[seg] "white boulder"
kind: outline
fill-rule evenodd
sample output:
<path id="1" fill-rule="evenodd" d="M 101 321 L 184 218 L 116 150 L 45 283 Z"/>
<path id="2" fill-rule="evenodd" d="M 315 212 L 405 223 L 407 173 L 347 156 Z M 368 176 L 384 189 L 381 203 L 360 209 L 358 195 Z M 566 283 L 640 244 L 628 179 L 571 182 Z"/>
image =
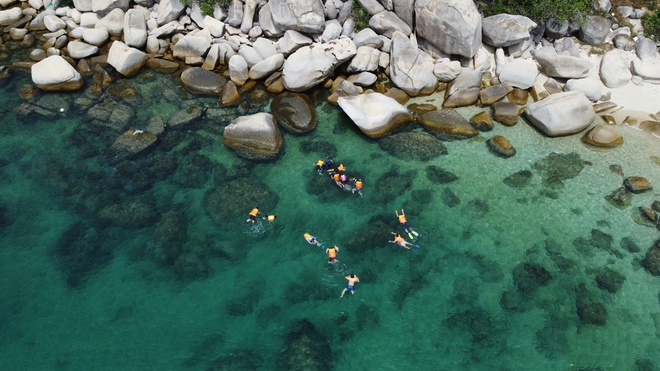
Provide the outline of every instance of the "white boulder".
<path id="1" fill-rule="evenodd" d="M 107 59 L 108 64 L 112 65 L 119 73 L 125 76 L 129 76 L 136 73 L 146 64 L 148 57 L 145 53 L 137 49 L 128 46 L 120 41 L 115 41 L 110 48 Z"/>
<path id="2" fill-rule="evenodd" d="M 337 103 L 363 133 L 373 138 L 382 136 L 393 130 L 397 129 L 411 120 L 411 115 L 407 108 L 402 105 L 395 100 L 380 93 L 370 93 L 352 96 L 339 97 Z"/>
<path id="3" fill-rule="evenodd" d="M 50 56 L 35 64 L 31 68 L 31 75 L 33 83 L 39 88 L 45 90 L 61 90 L 65 91 L 76 90 L 82 87 L 84 82 L 81 75 L 65 59 L 60 56 Z"/>
<path id="4" fill-rule="evenodd" d="M 68 43 L 67 48 L 70 57 L 74 59 L 80 59 L 88 57 L 98 52 L 98 47 L 93 45 L 78 41 L 72 41 Z"/>
<path id="5" fill-rule="evenodd" d="M 577 133 L 585 129 L 592 124 L 596 117 L 591 101 L 586 98 L 584 94 L 578 91 L 572 91 L 553 94 L 542 100 L 528 105 L 525 110 L 525 115 L 532 124 L 540 131 L 546 135 L 552 137 L 563 136 Z"/>

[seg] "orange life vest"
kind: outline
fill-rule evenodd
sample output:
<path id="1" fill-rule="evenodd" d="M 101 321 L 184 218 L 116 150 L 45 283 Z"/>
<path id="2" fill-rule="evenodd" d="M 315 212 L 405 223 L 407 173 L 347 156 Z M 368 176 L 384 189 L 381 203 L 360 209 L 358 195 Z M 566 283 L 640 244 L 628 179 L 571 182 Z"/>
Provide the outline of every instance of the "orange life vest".
<path id="1" fill-rule="evenodd" d="M 362 188 L 363 184 L 362 181 L 357 181 L 355 184 L 356 188 Z"/>
<path id="2" fill-rule="evenodd" d="M 337 182 L 338 181 L 340 180 L 340 175 L 335 173 L 333 176 L 333 180 Z"/>
<path id="3" fill-rule="evenodd" d="M 399 223 L 402 224 L 406 223 L 407 221 L 404 214 L 402 214 L 398 216 Z"/>
<path id="4" fill-rule="evenodd" d="M 255 207 L 256 208 L 253 208 L 251 212 L 250 211 L 249 215 L 255 217 L 258 215 L 259 211 L 259 209 Z"/>
<path id="5" fill-rule="evenodd" d="M 331 258 L 336 258 L 337 254 L 335 248 L 329 248 L 328 251 L 328 257 Z"/>

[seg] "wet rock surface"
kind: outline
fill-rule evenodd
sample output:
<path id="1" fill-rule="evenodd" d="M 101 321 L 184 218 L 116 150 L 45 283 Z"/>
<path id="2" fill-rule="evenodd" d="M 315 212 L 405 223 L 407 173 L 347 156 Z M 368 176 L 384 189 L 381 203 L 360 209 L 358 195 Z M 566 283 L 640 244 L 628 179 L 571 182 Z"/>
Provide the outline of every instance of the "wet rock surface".
<path id="1" fill-rule="evenodd" d="M 438 139 L 430 134 L 411 132 L 391 135 L 381 139 L 378 141 L 380 148 L 387 152 L 391 155 L 399 158 L 403 160 L 412 160 L 427 161 L 447 154 L 447 150 L 444 144 Z"/>
<path id="2" fill-rule="evenodd" d="M 317 113 L 310 98 L 305 94 L 285 92 L 275 97 L 271 103 L 271 110 L 273 114 L 277 119 L 279 124 L 283 126 L 287 131 L 298 134 L 308 132 L 314 129 L 317 123 Z"/>

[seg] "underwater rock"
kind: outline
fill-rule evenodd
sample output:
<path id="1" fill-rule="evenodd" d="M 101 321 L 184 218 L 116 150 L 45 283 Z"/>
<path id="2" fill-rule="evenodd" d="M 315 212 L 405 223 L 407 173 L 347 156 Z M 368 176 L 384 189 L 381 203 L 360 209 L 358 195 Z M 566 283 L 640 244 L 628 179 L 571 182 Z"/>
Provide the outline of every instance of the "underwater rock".
<path id="1" fill-rule="evenodd" d="M 415 216 L 420 215 L 424 208 L 432 202 L 434 194 L 434 191 L 430 189 L 416 189 L 411 191 L 411 199 L 406 201 L 402 204 L 402 208 L 406 210 L 406 215 Z"/>
<path id="2" fill-rule="evenodd" d="M 25 121 L 32 121 L 36 117 L 41 117 L 49 119 L 53 119 L 58 117 L 58 113 L 53 111 L 48 110 L 35 104 L 25 102 L 14 108 L 14 113 L 20 120 Z"/>
<path id="3" fill-rule="evenodd" d="M 412 186 L 413 180 L 416 175 L 416 170 L 411 170 L 404 172 L 400 172 L 393 166 L 390 171 L 380 176 L 375 183 L 376 183 L 374 195 L 377 199 L 377 202 L 387 203 L 401 195 Z"/>
<path id="4" fill-rule="evenodd" d="M 653 188 L 650 183 L 646 178 L 633 176 L 625 178 L 623 184 L 627 190 L 633 193 L 637 194 L 646 192 L 652 190 Z"/>
<path id="5" fill-rule="evenodd" d="M 100 210 L 98 216 L 101 221 L 111 225 L 129 229 L 132 228 L 141 228 L 151 225 L 157 218 L 157 212 L 154 206 L 142 200 L 127 200 L 122 202 L 107 206 Z"/>
<path id="6" fill-rule="evenodd" d="M 608 196 L 605 196 L 605 199 L 611 204 L 616 207 L 620 209 L 625 209 L 631 206 L 632 202 L 632 194 L 624 187 L 620 187 Z"/>
<path id="7" fill-rule="evenodd" d="M 581 283 L 576 289 L 576 301 L 575 303 L 579 319 L 582 324 L 602 326 L 606 324 L 607 316 L 607 311 L 604 304 L 591 299 L 584 283 Z"/>
<path id="8" fill-rule="evenodd" d="M 416 115 L 421 114 L 432 111 L 437 110 L 437 107 L 434 105 L 426 103 L 418 104 L 420 103 L 413 103 L 409 105 L 408 104 L 407 108 Z"/>
<path id="9" fill-rule="evenodd" d="M 328 341 L 316 328 L 309 320 L 303 319 L 296 324 L 288 333 L 285 348 L 282 354 L 281 365 L 283 370 L 298 371 L 328 371 L 332 370 L 332 350 Z"/>
<path id="10" fill-rule="evenodd" d="M 146 131 L 138 130 L 129 130 L 118 137 L 108 150 L 106 156 L 113 163 L 119 162 L 133 157 L 149 148 L 155 143 L 157 139 L 156 135 Z"/>
<path id="11" fill-rule="evenodd" d="M 79 287 L 91 273 L 99 268 L 110 260 L 112 256 L 110 252 L 103 249 L 101 245 L 99 237 L 95 229 L 87 227 L 83 222 L 76 222 L 64 231 L 58 240 L 55 246 L 55 250 L 60 260 L 61 266 L 66 276 L 66 281 L 69 286 L 74 287 Z"/>
<path id="12" fill-rule="evenodd" d="M 561 181 L 576 177 L 585 166 L 584 162 L 577 153 L 573 152 L 568 154 L 561 154 L 553 152 L 544 158 L 535 162 L 532 166 L 533 169 L 540 171 L 544 174 L 545 179 L 550 179 L 555 178 Z"/>
<path id="13" fill-rule="evenodd" d="M 518 106 L 514 103 L 510 102 L 496 102 L 491 106 L 492 116 L 495 120 L 505 125 L 509 126 L 513 126 L 518 122 L 519 114 L 519 110 Z"/>
<path id="14" fill-rule="evenodd" d="M 107 99 L 102 102 L 90 108 L 87 112 L 87 120 L 93 120 L 98 125 L 112 129 L 122 133 L 128 124 L 132 121 L 135 114 L 133 109 L 130 106 L 123 104 L 111 99 Z"/>
<path id="15" fill-rule="evenodd" d="M 126 81 L 122 81 L 117 83 L 111 84 L 106 90 L 108 94 L 114 98 L 121 99 L 126 103 L 135 106 L 140 106 L 140 97 L 138 91 L 134 88 L 130 82 Z"/>
<path id="16" fill-rule="evenodd" d="M 214 360 L 208 368 L 205 368 L 205 371 L 252 371 L 262 369 L 264 362 L 262 356 L 248 349 L 249 350 L 235 350 L 227 353 L 227 355 L 222 356 Z"/>
<path id="17" fill-rule="evenodd" d="M 422 114 L 417 117 L 417 121 L 427 130 L 433 133 L 443 135 L 448 135 L 454 138 L 460 138 L 462 139 L 472 137 L 478 135 L 479 133 L 474 127 L 453 108 L 448 108 L 429 112 Z"/>
<path id="18" fill-rule="evenodd" d="M 606 290 L 612 293 L 615 293 L 621 289 L 624 282 L 626 278 L 620 273 L 616 271 L 609 268 L 605 268 L 603 272 L 599 274 L 595 278 L 598 285 L 601 289 Z"/>
<path id="19" fill-rule="evenodd" d="M 515 188 L 523 188 L 527 186 L 531 181 L 532 176 L 532 172 L 528 170 L 522 170 L 517 172 L 510 175 L 503 179 L 504 184 L 510 187 Z"/>
<path id="20" fill-rule="evenodd" d="M 486 111 L 482 111 L 471 118 L 469 122 L 474 128 L 482 132 L 491 131 L 494 126 L 490 114 Z"/>
<path id="21" fill-rule="evenodd" d="M 463 209 L 463 214 L 468 218 L 480 218 L 484 217 L 489 210 L 489 207 L 486 201 L 479 199 L 474 199 L 467 203 L 467 204 Z"/>
<path id="22" fill-rule="evenodd" d="M 173 114 L 167 122 L 167 126 L 171 128 L 180 128 L 190 124 L 194 122 L 201 116 L 203 112 L 203 108 L 199 106 L 194 105 L 179 111 Z"/>
<path id="23" fill-rule="evenodd" d="M 494 154 L 500 157 L 504 158 L 508 158 L 513 156 L 516 154 L 516 150 L 504 136 L 496 135 L 486 141 L 487 148 Z"/>
<path id="24" fill-rule="evenodd" d="M 23 84 L 19 89 L 19 96 L 23 99 L 28 101 L 33 99 L 36 89 L 35 85 L 29 84 Z"/>
<path id="25" fill-rule="evenodd" d="M 441 168 L 437 167 L 434 165 L 430 165 L 426 167 L 426 174 L 428 179 L 432 182 L 439 184 L 444 184 L 449 183 L 455 181 L 459 179 L 459 177 L 452 173 Z"/>
<path id="26" fill-rule="evenodd" d="M 272 114 L 264 113 L 258 113 L 252 115 L 239 117 L 233 120 L 231 124 L 225 127 L 223 134 L 223 142 L 241 157 L 252 160 L 263 161 L 271 161 L 278 158 L 283 146 L 283 141 L 280 133 L 276 125 L 276 119 Z"/>
<path id="27" fill-rule="evenodd" d="M 624 140 L 622 134 L 614 127 L 609 125 L 597 124 L 595 126 L 582 136 L 582 141 L 587 144 L 598 147 L 615 147 L 623 144 Z"/>
<path id="28" fill-rule="evenodd" d="M 650 249 L 647 253 L 642 261 L 642 266 L 650 273 L 655 276 L 660 276 L 660 241 L 658 241 Z"/>
<path id="29" fill-rule="evenodd" d="M 113 172 L 106 178 L 105 183 L 108 188 L 122 192 L 137 193 L 144 191 L 152 187 L 154 183 L 154 179 L 153 175 L 148 167 L 137 161 L 132 161 L 128 160 L 116 164 Z"/>
<path id="30" fill-rule="evenodd" d="M 160 115 L 156 115 L 151 118 L 148 122 L 147 126 L 145 130 L 157 136 L 163 133 L 165 129 L 164 122 L 161 116 Z"/>
<path id="31" fill-rule="evenodd" d="M 480 310 L 467 310 L 455 313 L 446 318 L 443 322 L 444 325 L 450 329 L 462 332 L 469 332 L 472 337 L 472 341 L 477 343 L 492 339 L 497 334 L 497 330 L 490 315 L 483 310 L 479 309 Z"/>
<path id="32" fill-rule="evenodd" d="M 505 309 L 512 311 L 523 312 L 529 309 L 530 305 L 528 301 L 522 293 L 517 290 L 512 289 L 508 289 L 503 291 L 500 298 L 500 306 Z"/>
<path id="33" fill-rule="evenodd" d="M 361 253 L 378 247 L 387 246 L 388 242 L 387 242 L 391 236 L 390 232 L 397 228 L 396 219 L 388 216 L 376 215 L 369 219 L 366 229 L 365 231 L 361 226 L 359 233 L 354 233 L 355 237 L 346 243 L 347 250 L 348 250 L 354 253 Z"/>
<path id="34" fill-rule="evenodd" d="M 193 188 L 202 188 L 208 182 L 213 171 L 213 164 L 209 158 L 203 155 L 195 153 L 185 158 L 178 170 L 172 178 L 173 182 L 182 187 Z"/>
<path id="35" fill-rule="evenodd" d="M 380 318 L 378 312 L 378 310 L 374 307 L 365 303 L 361 303 L 356 310 L 356 321 L 358 329 L 361 331 L 365 329 L 372 329 L 380 325 Z"/>
<path id="36" fill-rule="evenodd" d="M 512 273 L 514 283 L 520 292 L 525 293 L 531 293 L 537 290 L 539 287 L 547 285 L 553 278 L 551 274 L 543 266 L 533 263 L 521 263 L 515 267 Z"/>
<path id="37" fill-rule="evenodd" d="M 427 161 L 440 156 L 447 154 L 447 150 L 444 144 L 438 138 L 426 133 L 406 132 L 408 133 L 401 133 L 388 136 L 379 140 L 378 143 L 381 149 L 387 152 L 391 155 L 399 158 L 403 160 L 412 160 Z"/>
<path id="38" fill-rule="evenodd" d="M 312 101 L 306 94 L 285 92 L 276 96 L 271 103 L 271 112 L 277 118 L 278 122 L 283 128 L 292 133 L 299 134 L 308 132 L 314 129 L 317 123 L 317 114 Z"/>
<path id="39" fill-rule="evenodd" d="M 301 153 L 307 155 L 313 152 L 317 154 L 322 158 L 327 157 L 334 158 L 337 154 L 337 149 L 336 145 L 328 141 L 320 139 L 313 139 L 309 140 L 301 141 L 299 146 Z"/>
<path id="40" fill-rule="evenodd" d="M 152 239 L 154 243 L 153 248 L 153 258 L 158 264 L 165 265 L 173 265 L 177 260 L 181 252 L 183 244 L 187 238 L 187 222 L 184 214 L 178 211 L 170 210 L 162 215 L 159 221 L 155 225 L 152 235 Z"/>
<path id="41" fill-rule="evenodd" d="M 217 225 L 236 225 L 230 223 L 236 223 L 241 224 L 245 219 L 250 208 L 257 206 L 264 211 L 273 210 L 279 201 L 279 197 L 272 190 L 262 183 L 249 181 L 244 178 L 240 178 L 229 182 L 221 184 L 211 189 L 205 193 L 203 200 L 203 207 L 209 216 Z"/>
<path id="42" fill-rule="evenodd" d="M 178 166 L 176 155 L 169 153 L 164 154 L 160 154 L 154 157 L 152 162 L 149 167 L 154 176 L 158 179 L 164 179 L 173 174 L 176 170 Z"/>
<path id="43" fill-rule="evenodd" d="M 623 178 L 624 174 L 621 166 L 616 164 L 612 164 L 614 165 L 610 165 L 609 168 L 610 172 L 614 174 L 619 175 Z"/>
<path id="44" fill-rule="evenodd" d="M 238 105 L 240 101 L 240 95 L 238 91 L 237 87 L 234 82 L 230 80 L 225 85 L 222 91 L 219 105 L 222 107 L 226 107 Z M 207 110 L 207 119 L 209 116 Z"/>
<path id="45" fill-rule="evenodd" d="M 451 208 L 456 206 L 460 204 L 460 200 L 452 190 L 448 188 L 445 188 L 441 196 L 442 202 L 447 206 Z"/>
<path id="46" fill-rule="evenodd" d="M 643 221 L 649 222 L 649 226 L 654 226 L 657 224 L 658 220 L 658 216 L 656 212 L 650 208 L 643 206 L 639 206 L 638 208 L 640 216 L 642 217 Z"/>
<path id="47" fill-rule="evenodd" d="M 209 266 L 208 259 L 200 256 L 194 252 L 189 252 L 178 256 L 174 265 L 175 273 L 178 279 L 185 281 L 189 281 L 205 277 L 208 275 L 210 267 Z"/>
<path id="48" fill-rule="evenodd" d="M 631 237 L 625 237 L 621 239 L 620 244 L 621 248 L 622 248 L 632 253 L 637 253 L 641 251 L 641 250 Z"/>

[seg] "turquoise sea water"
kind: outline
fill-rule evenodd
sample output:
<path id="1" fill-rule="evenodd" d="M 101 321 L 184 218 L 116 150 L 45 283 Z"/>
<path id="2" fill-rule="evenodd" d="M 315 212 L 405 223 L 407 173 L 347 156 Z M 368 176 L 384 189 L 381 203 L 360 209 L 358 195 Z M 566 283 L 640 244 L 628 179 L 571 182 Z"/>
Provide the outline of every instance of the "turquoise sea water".
<path id="1" fill-rule="evenodd" d="M 658 140 L 622 126 L 626 142 L 619 149 L 599 150 L 584 146 L 578 136 L 548 139 L 522 121 L 511 128 L 496 124 L 495 129 L 470 140 L 444 142 L 448 153 L 428 161 L 401 159 L 382 150 L 377 142 L 362 135 L 342 113 L 318 94 L 319 125 L 314 132 L 299 137 L 284 132 L 285 152 L 277 162 L 255 164 L 241 159 L 221 143 L 222 127 L 241 114 L 269 110 L 268 106 L 224 110 L 223 117 L 168 131 L 148 154 L 120 164 L 107 163 L 103 153 L 124 130 L 146 127 L 147 119 L 159 113 L 166 121 L 174 112 L 194 104 L 216 109 L 215 99 L 184 95 L 175 81 L 149 71 L 129 81 L 139 92 L 132 121 L 124 128 L 98 127 L 72 102 L 86 93 L 54 94 L 70 104 L 65 113 L 51 119 L 32 117 L 20 121 L 12 111 L 21 101 L 16 92 L 30 77 L 19 71 L 2 80 L 0 142 L 0 239 L 0 369 L 5 370 L 490 370 L 660 370 L 660 313 L 658 281 L 638 263 L 658 237 L 657 229 L 635 223 L 636 208 L 660 199 L 656 192 L 633 195 L 630 207 L 621 211 L 604 198 L 622 185 L 623 178 L 609 168 L 619 164 L 625 176 L 639 175 L 660 187 L 660 171 L 651 156 L 660 156 Z M 252 205 L 249 186 L 227 203 L 236 209 L 220 210 L 215 220 L 209 215 L 207 193 L 239 183 L 262 182 L 277 196 L 277 202 L 263 200 L 262 212 L 278 216 L 264 236 L 256 237 L 243 224 Z M 364 179 L 364 199 L 343 191 L 313 171 L 315 161 L 330 154 Z M 136 200 L 152 206 L 154 215 L 145 223 L 118 225 L 100 217 L 103 208 Z M 159 235 L 172 230 L 157 227 L 169 212 L 184 221 L 168 238 L 180 239 L 180 257 L 161 265 L 156 258 Z M 420 234 L 414 254 L 387 242 L 398 228 L 394 211 L 405 208 L 410 224 Z M 556 163 L 581 168 L 577 176 L 559 181 L 534 165 L 553 153 L 568 155 Z M 496 134 L 505 135 L 519 152 L 506 160 L 490 154 L 484 141 Z M 339 245 L 339 265 L 329 266 L 323 249 L 307 244 L 301 236 L 308 231 L 324 243 Z M 595 278 L 610 268 L 626 278 L 615 294 L 599 288 Z M 607 321 L 602 325 L 584 323 L 578 315 L 578 302 L 599 303 L 591 308 Z M 544 268 L 545 285 L 516 281 L 514 277 L 529 266 Z M 520 189 L 507 186 L 502 179 L 523 169 L 532 172 L 530 183 Z M 453 174 L 457 179 L 440 185 L 426 175 L 430 164 Z M 306 319 L 316 330 L 306 326 L 308 353 L 290 332 Z M 354 294 L 339 298 L 350 272 L 361 277 Z M 481 109 L 468 107 L 460 112 L 468 118 Z M 440 100 L 428 97 L 413 100 L 439 105 Z"/>

